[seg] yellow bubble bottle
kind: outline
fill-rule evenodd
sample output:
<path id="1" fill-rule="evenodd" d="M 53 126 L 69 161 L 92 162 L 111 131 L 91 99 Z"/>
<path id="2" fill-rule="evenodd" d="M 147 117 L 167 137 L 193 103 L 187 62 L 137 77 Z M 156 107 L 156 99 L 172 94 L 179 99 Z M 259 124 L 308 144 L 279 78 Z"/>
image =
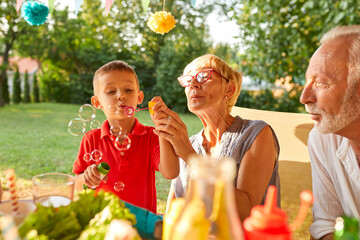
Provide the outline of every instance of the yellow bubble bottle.
<path id="1" fill-rule="evenodd" d="M 175 200 L 174 198 L 170 204 L 170 208 L 168 212 L 164 215 L 163 222 L 163 232 L 162 239 L 165 240 L 169 240 L 170 238 L 170 234 L 172 230 L 184 207 L 185 203 L 185 198 L 176 198 Z"/>
<path id="2" fill-rule="evenodd" d="M 230 240 L 234 239 L 239 240 L 244 240 L 241 223 L 238 216 L 235 203 L 233 181 L 236 173 L 234 160 L 229 158 L 222 158 L 222 159 L 203 157 L 196 157 L 190 160 L 191 173 L 190 188 L 186 203 L 183 210 L 170 235 L 170 240 L 205 240 L 212 239 Z"/>

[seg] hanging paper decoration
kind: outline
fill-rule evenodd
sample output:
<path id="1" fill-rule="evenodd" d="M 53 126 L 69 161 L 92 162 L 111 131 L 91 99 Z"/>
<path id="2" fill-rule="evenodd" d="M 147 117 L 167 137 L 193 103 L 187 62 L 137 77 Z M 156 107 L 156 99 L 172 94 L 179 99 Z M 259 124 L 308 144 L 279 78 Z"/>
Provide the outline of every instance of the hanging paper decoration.
<path id="1" fill-rule="evenodd" d="M 168 32 L 175 27 L 176 21 L 170 12 L 163 11 L 159 11 L 152 14 L 151 15 L 147 22 L 148 27 L 153 31 L 156 33 L 160 34 L 164 35 L 163 34 Z"/>
<path id="2" fill-rule="evenodd" d="M 16 3 L 16 10 L 18 13 L 22 5 L 23 1 L 24 0 L 17 0 Z"/>
<path id="3" fill-rule="evenodd" d="M 145 14 L 147 11 L 147 9 L 149 5 L 150 1 L 151 0 L 142 0 L 142 6 L 144 10 Z"/>
<path id="4" fill-rule="evenodd" d="M 75 0 L 75 14 L 77 15 L 80 8 L 83 2 L 83 0 Z"/>
<path id="5" fill-rule="evenodd" d="M 48 0 L 49 11 L 51 14 L 54 9 L 54 1 L 56 0 Z"/>
<path id="6" fill-rule="evenodd" d="M 28 24 L 33 25 L 40 25 L 44 23 L 45 22 L 49 12 L 49 8 L 45 5 L 42 3 L 34 1 L 27 1 L 23 4 L 22 5 L 21 9 L 22 13 L 22 16 Z"/>
<path id="7" fill-rule="evenodd" d="M 197 0 L 191 0 L 191 3 L 193 7 L 195 7 L 196 1 Z"/>
<path id="8" fill-rule="evenodd" d="M 106 15 L 110 14 L 109 13 L 114 0 L 106 0 L 105 3 L 105 5 Z"/>

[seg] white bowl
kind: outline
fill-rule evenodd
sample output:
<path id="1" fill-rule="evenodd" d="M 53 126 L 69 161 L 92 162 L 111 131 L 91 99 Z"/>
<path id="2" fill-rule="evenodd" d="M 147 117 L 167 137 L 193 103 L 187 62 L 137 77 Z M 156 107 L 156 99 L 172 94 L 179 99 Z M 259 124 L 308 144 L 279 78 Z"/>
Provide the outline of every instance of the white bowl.
<path id="1" fill-rule="evenodd" d="M 12 209 L 12 201 L 4 201 L 0 203 L 0 216 L 3 215 L 12 215 L 14 218 L 16 224 L 19 225 L 21 224 L 28 214 L 36 210 L 36 206 L 33 202 L 33 200 L 18 200 L 19 211 L 17 215 L 13 214 Z"/>

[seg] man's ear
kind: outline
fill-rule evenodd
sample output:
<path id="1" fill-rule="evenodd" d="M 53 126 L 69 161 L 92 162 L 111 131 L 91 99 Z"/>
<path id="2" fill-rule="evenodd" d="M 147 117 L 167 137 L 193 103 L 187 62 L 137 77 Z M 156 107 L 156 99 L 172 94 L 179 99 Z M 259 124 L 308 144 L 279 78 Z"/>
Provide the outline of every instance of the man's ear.
<path id="1" fill-rule="evenodd" d="M 97 97 L 98 96 L 92 96 L 91 98 L 91 102 L 93 106 L 97 109 L 102 109 L 102 106 L 99 101 Z"/>
<path id="2" fill-rule="evenodd" d="M 138 99 L 137 104 L 141 104 L 143 102 L 144 96 L 143 92 L 141 91 L 139 91 L 138 94 Z"/>

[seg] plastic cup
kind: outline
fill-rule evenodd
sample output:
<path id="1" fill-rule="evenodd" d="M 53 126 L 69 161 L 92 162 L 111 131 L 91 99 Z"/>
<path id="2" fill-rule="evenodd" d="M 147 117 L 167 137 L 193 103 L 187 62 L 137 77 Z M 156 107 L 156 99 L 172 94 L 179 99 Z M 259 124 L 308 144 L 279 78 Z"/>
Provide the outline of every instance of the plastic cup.
<path id="1" fill-rule="evenodd" d="M 67 174 L 59 173 L 46 173 L 44 174 L 37 175 L 32 178 L 33 186 L 33 196 L 35 204 L 40 204 L 43 206 L 48 207 L 52 206 L 55 208 L 62 206 L 66 206 L 70 204 L 73 198 L 74 193 L 74 189 L 75 177 L 71 175 Z"/>
<path id="2" fill-rule="evenodd" d="M 16 224 L 19 225 L 21 224 L 28 214 L 29 214 L 34 211 L 35 211 L 36 207 L 32 200 L 18 200 L 18 203 L 19 209 L 17 214 L 13 213 L 12 208 L 12 201 L 8 200 L 10 201 L 4 201 L 0 203 L 0 216 L 5 215 L 11 215 L 14 219 Z"/>

